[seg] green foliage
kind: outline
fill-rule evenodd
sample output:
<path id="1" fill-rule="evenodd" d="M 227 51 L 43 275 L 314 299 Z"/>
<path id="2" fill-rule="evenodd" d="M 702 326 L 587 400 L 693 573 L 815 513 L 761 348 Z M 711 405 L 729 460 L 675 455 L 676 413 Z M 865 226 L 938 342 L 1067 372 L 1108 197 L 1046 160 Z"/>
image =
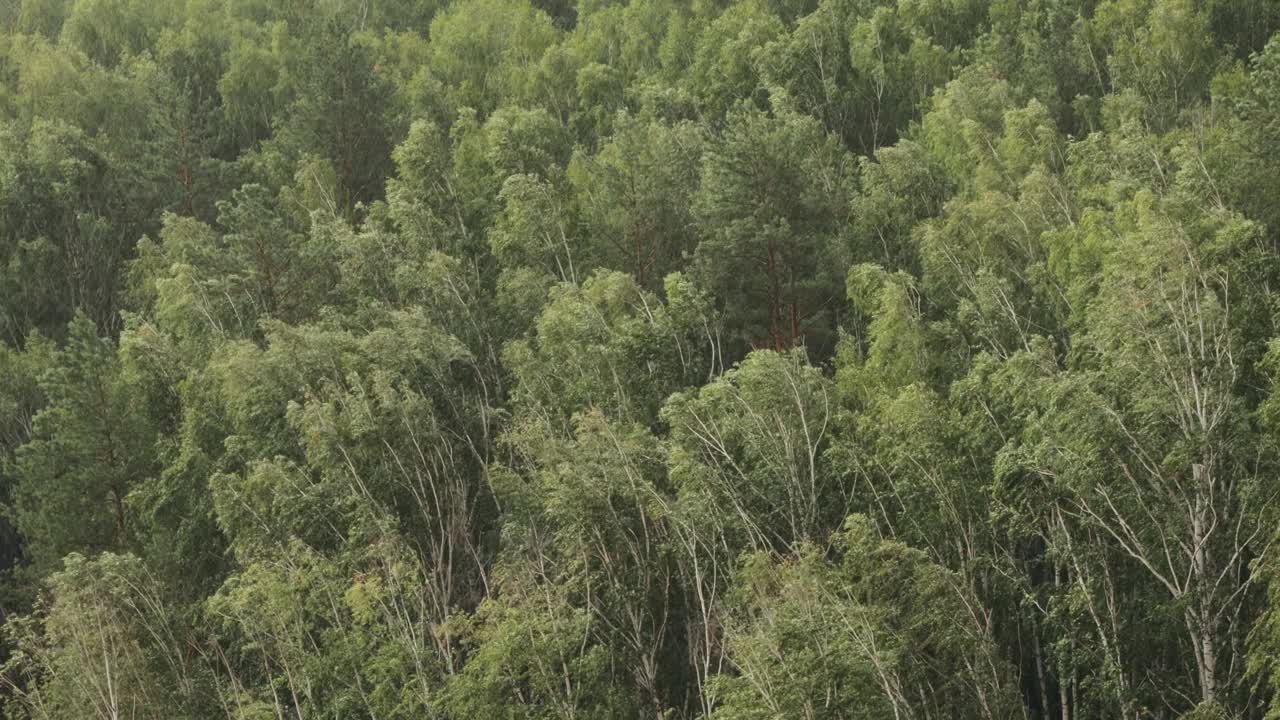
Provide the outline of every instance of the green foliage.
<path id="1" fill-rule="evenodd" d="M 956 619 L 965 615 L 964 592 L 954 591 L 960 579 L 927 559 L 926 554 L 895 541 L 878 538 L 868 519 L 854 514 L 832 539 L 838 558 L 829 560 L 816 547 L 807 546 L 794 558 L 776 559 L 764 554 L 747 554 L 727 600 L 726 643 L 738 676 L 723 678 L 724 702 L 712 716 L 718 718 L 775 718 L 799 708 L 814 718 L 879 718 L 931 708 L 961 717 L 1003 716 L 1012 709 L 1013 697 L 987 686 L 989 679 L 977 664 L 991 661 L 981 638 L 972 637 Z M 935 674 L 938 667 L 967 667 L 972 670 L 947 676 Z"/>
<path id="2" fill-rule="evenodd" d="M 672 392 L 695 384 L 715 372 L 714 318 L 705 300 L 681 275 L 667 277 L 668 301 L 665 305 L 624 273 L 612 272 L 594 275 L 579 287 L 565 283 L 553 288 L 535 324 L 535 338 L 511 342 L 504 351 L 504 363 L 515 377 L 514 400 L 519 408 L 548 421 L 563 421 L 582 409 L 599 409 L 611 417 L 653 424 L 660 404 Z"/>
<path id="3" fill-rule="evenodd" d="M 194 718 L 214 708 L 198 705 L 210 678 L 202 661 L 186 652 L 187 632 L 164 596 L 164 590 L 136 556 L 105 553 L 90 560 L 74 552 L 66 556 L 63 569 L 48 577 L 46 606 L 35 616 L 11 618 L 4 628 L 5 640 L 15 650 L 3 668 L 5 685 L 11 691 L 4 709 L 14 717 L 117 717 L 126 711 L 145 718 Z"/>
<path id="4" fill-rule="evenodd" d="M 123 372 L 112 341 L 97 337 L 93 324 L 81 316 L 72 323 L 66 347 L 58 351 L 37 381 L 47 403 L 31 420 L 31 437 L 15 453 L 13 500 L 16 523 L 25 540 L 27 557 L 44 568 L 55 567 L 62 556 L 73 550 L 97 551 L 129 549 L 134 535 L 126 501 L 132 486 L 152 472 L 154 457 L 152 446 L 155 430 Z"/>
<path id="5" fill-rule="evenodd" d="M 788 352 L 755 351 L 742 363 L 694 393 L 680 393 L 669 400 L 663 410 L 663 420 L 671 427 L 670 470 L 674 485 L 696 523 L 709 525 L 705 531 L 723 535 L 715 541 L 736 548 L 785 550 L 800 542 L 821 540 L 838 525 L 847 503 L 843 488 L 827 465 L 824 452 L 830 438 L 834 408 L 830 382 L 815 368 L 807 364 L 800 350 Z"/>
<path id="6" fill-rule="evenodd" d="M 559 32 L 549 17 L 523 0 L 482 0 L 475 2 L 453 4 L 432 21 L 429 35 L 432 39 L 430 63 L 424 73 L 413 80 L 418 85 L 433 84 L 440 96 L 423 98 L 428 102 L 447 109 L 450 115 L 464 108 L 471 108 L 484 116 L 496 109 L 502 100 L 515 99 L 517 103 L 536 102 L 542 98 L 521 96 L 537 86 L 532 82 L 539 57 L 558 39 Z"/>
<path id="7" fill-rule="evenodd" d="M 11 0 L 0 4 L 0 710 L 5 718 L 347 718 L 872 719 L 1272 718 L 1280 677 L 1276 525 L 1280 356 L 1280 123 L 1280 6 L 1272 0 L 358 0 Z"/>
<path id="8" fill-rule="evenodd" d="M 698 186 L 698 166 L 705 138 L 695 124 L 686 122 L 671 126 L 628 116 L 619 116 L 614 132 L 595 155 L 576 153 L 568 170 L 586 235 L 606 240 L 608 246 L 595 249 L 605 265 L 631 273 L 642 287 L 654 288 L 665 275 L 678 269 L 685 255 L 697 247 L 691 201 Z"/>
<path id="9" fill-rule="evenodd" d="M 708 149 L 694 211 L 704 238 L 695 252 L 692 269 L 700 284 L 709 289 L 721 303 L 735 352 L 753 346 L 782 350 L 804 343 L 820 352 L 831 343 L 834 303 L 841 279 L 831 273 L 848 262 L 845 222 L 856 170 L 848 153 L 809 116 L 788 113 L 775 116 L 744 108 L 731 113 L 722 141 Z"/>

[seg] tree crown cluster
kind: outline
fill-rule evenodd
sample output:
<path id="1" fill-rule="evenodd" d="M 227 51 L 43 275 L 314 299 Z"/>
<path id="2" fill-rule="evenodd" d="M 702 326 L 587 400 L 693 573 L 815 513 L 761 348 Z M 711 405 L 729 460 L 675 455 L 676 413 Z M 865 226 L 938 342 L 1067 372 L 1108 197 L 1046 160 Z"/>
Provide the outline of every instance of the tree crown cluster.
<path id="1" fill-rule="evenodd" d="M 875 720 L 1267 719 L 1280 678 L 1280 391 L 1280 2 L 1252 0 L 9 0 L 0 10 L 0 715 L 20 719 Z"/>

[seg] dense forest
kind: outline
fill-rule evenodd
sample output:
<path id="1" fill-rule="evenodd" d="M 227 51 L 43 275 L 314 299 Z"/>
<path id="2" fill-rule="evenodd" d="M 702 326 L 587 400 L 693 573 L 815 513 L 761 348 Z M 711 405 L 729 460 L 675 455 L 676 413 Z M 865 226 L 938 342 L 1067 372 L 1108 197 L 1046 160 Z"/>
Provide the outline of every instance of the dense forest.
<path id="1" fill-rule="evenodd" d="M 10 720 L 398 720 L 1018 720 L 1277 719 L 1280 715 L 1280 452 L 1280 0 L 0 0 L 0 715 Z"/>

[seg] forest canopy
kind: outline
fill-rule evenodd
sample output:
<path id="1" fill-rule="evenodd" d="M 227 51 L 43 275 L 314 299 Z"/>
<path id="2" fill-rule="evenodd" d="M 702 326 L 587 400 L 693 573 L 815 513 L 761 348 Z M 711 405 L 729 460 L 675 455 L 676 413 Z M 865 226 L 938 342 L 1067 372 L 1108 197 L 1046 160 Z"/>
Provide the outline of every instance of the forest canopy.
<path id="1" fill-rule="evenodd" d="M 1280 712 L 1280 374 L 1280 0 L 8 0 L 0 3 L 0 715 L 8 720 L 528 719 L 533 720 L 1275 720 Z"/>

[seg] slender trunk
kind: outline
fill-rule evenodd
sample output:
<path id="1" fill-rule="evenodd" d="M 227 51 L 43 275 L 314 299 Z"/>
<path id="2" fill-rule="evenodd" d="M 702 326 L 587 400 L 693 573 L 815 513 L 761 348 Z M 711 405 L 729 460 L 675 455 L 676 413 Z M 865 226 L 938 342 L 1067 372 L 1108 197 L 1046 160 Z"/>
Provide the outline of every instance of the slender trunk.
<path id="1" fill-rule="evenodd" d="M 1071 691 L 1074 680 L 1074 670 L 1069 674 L 1063 671 L 1066 669 L 1059 663 L 1059 677 L 1058 681 L 1059 687 L 1060 720 L 1070 720 L 1071 716 Z M 1073 649 L 1074 651 L 1074 641 L 1072 641 Z"/>
<path id="2" fill-rule="evenodd" d="M 767 247 L 767 265 L 770 299 L 771 337 L 774 351 L 779 351 L 783 349 L 781 322 L 781 313 L 780 290 L 777 275 L 776 246 L 774 239 L 770 237 Z"/>
<path id="3" fill-rule="evenodd" d="M 793 290 L 793 296 L 790 305 L 791 332 L 788 344 L 794 346 L 800 336 L 799 310 L 795 301 Z"/>
<path id="4" fill-rule="evenodd" d="M 1040 716 L 1043 720 L 1048 720 L 1050 711 L 1049 700 L 1042 645 L 1040 637 L 1039 622 L 1032 621 L 1032 632 L 1033 650 L 1037 684 L 1041 711 Z"/>
<path id="5" fill-rule="evenodd" d="M 113 488 L 110 493 L 114 510 L 115 520 L 115 526 L 118 544 L 122 549 L 127 541 L 127 535 L 126 518 L 124 506 L 123 493 L 118 489 Z"/>
<path id="6" fill-rule="evenodd" d="M 1217 691 L 1217 652 L 1214 596 L 1202 594 L 1196 601 L 1194 607 L 1187 610 L 1187 623 L 1194 649 L 1203 702 L 1212 703 L 1216 701 Z M 1208 535 L 1213 522 L 1210 517 L 1212 479 L 1208 462 L 1193 464 L 1193 478 L 1196 488 L 1195 504 L 1191 513 L 1192 575 L 1195 579 L 1195 585 L 1206 586 L 1214 571 L 1207 547 Z"/>

